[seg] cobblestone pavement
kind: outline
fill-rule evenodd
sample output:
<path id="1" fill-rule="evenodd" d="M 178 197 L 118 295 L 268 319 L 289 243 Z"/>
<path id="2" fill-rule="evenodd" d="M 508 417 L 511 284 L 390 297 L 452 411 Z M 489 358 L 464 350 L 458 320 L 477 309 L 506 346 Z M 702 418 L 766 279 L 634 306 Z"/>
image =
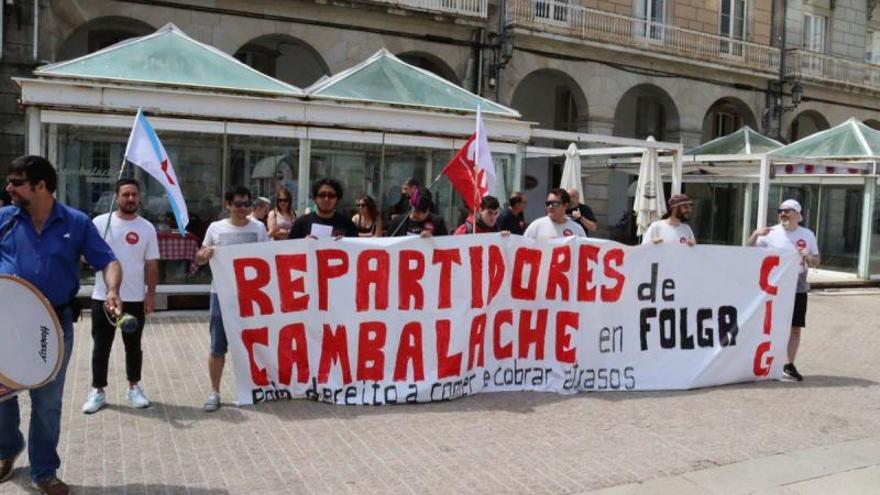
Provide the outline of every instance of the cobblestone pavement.
<path id="1" fill-rule="evenodd" d="M 110 369 L 109 407 L 89 417 L 79 412 L 89 388 L 89 320 L 80 321 L 66 387 L 60 452 L 63 463 L 59 476 L 74 487 L 75 493 L 542 493 L 576 493 L 672 476 L 802 450 L 860 440 L 880 440 L 880 369 L 876 365 L 880 342 L 877 319 L 880 294 L 813 294 L 798 365 L 808 380 L 799 384 L 784 382 L 736 385 L 682 392 L 580 394 L 572 397 L 545 393 L 495 393 L 428 405 L 387 407 L 344 407 L 297 401 L 240 408 L 228 405 L 212 415 L 200 410 L 208 389 L 206 358 L 208 341 L 206 315 L 162 316 L 149 320 L 145 334 L 144 385 L 153 405 L 148 410 L 132 410 L 125 400 L 122 342 L 117 338 Z M 0 494 L 27 492 L 28 467 L 26 457 L 20 459 L 13 480 L 0 485 Z M 228 368 L 224 381 L 224 399 L 231 399 L 233 378 Z M 28 399 L 21 401 L 27 417 Z"/>

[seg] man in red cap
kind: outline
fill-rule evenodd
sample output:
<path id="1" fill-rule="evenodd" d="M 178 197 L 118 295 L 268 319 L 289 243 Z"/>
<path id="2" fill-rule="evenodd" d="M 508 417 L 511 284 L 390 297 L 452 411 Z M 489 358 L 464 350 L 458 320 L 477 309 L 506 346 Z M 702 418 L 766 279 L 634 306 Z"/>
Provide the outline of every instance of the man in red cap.
<path id="1" fill-rule="evenodd" d="M 693 247 L 696 243 L 694 233 L 688 224 L 693 203 L 685 194 L 675 194 L 667 201 L 667 212 L 663 219 L 652 223 L 643 235 L 642 244 L 657 244 L 662 243 L 685 244 Z"/>
<path id="2" fill-rule="evenodd" d="M 795 367 L 794 362 L 800 342 L 801 331 L 804 326 L 807 307 L 807 293 L 810 287 L 807 281 L 807 267 L 819 267 L 820 257 L 817 241 L 814 233 L 808 229 L 799 225 L 803 220 L 801 204 L 793 199 L 787 199 L 780 204 L 778 210 L 779 223 L 773 227 L 765 227 L 755 230 L 748 240 L 748 245 L 785 250 L 793 249 L 799 252 L 802 258 L 795 297 L 790 337 L 787 347 L 787 362 L 783 368 L 785 375 L 796 381 L 802 381 L 803 377 Z"/>

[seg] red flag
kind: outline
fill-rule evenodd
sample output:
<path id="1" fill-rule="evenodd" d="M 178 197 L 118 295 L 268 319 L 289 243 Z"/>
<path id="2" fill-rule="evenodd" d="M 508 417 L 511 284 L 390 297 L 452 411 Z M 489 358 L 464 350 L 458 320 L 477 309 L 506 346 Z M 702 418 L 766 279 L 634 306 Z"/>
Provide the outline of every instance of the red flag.
<path id="1" fill-rule="evenodd" d="M 476 210 L 482 197 L 488 194 L 487 179 L 485 170 L 477 170 L 474 154 L 470 147 L 475 144 L 476 134 L 470 137 L 459 152 L 454 155 L 443 171 L 469 208 L 471 210 Z"/>

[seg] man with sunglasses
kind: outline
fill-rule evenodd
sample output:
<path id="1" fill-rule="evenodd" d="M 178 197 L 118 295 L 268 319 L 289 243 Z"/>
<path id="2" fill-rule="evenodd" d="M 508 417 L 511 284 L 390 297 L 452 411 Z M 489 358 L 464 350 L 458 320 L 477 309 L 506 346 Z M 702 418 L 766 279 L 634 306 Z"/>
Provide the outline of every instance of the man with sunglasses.
<path id="1" fill-rule="evenodd" d="M 123 307 L 119 295 L 122 273 L 119 262 L 92 222 L 84 213 L 58 202 L 54 197 L 57 185 L 57 172 L 49 161 L 39 156 L 23 156 L 12 161 L 5 190 L 10 194 L 13 205 L 0 208 L 0 273 L 18 276 L 36 286 L 51 303 L 62 328 L 64 344 L 64 359 L 54 380 L 43 386 L 29 391 L 31 408 L 29 432 L 27 444 L 32 483 L 43 493 L 63 495 L 69 493 L 69 487 L 55 476 L 61 462 L 57 450 L 60 435 L 63 391 L 66 373 L 73 346 L 73 324 L 78 315 L 75 299 L 80 287 L 80 259 L 84 258 L 94 268 L 102 271 L 107 292 L 103 309 L 117 316 Z M 25 448 L 25 439 L 19 428 L 21 421 L 18 397 L 0 403 L 0 484 L 14 475 L 14 462 Z"/>
<path id="2" fill-rule="evenodd" d="M 343 196 L 343 189 L 340 182 L 331 178 L 322 178 L 314 182 L 311 187 L 311 195 L 316 207 L 315 211 L 297 218 L 290 230 L 289 239 L 317 238 L 330 237 L 337 239 L 343 237 L 358 237 L 358 230 L 354 223 L 348 218 L 336 210 Z"/>
<path id="3" fill-rule="evenodd" d="M 582 226 L 566 216 L 566 210 L 570 207 L 571 200 L 567 191 L 560 188 L 553 188 L 548 194 L 545 204 L 547 212 L 547 216 L 539 218 L 530 224 L 524 233 L 524 237 L 539 240 L 570 236 L 587 237 Z"/>
<path id="4" fill-rule="evenodd" d="M 229 213 L 229 217 L 211 223 L 206 232 L 202 248 L 196 253 L 196 261 L 200 266 L 208 263 L 214 252 L 214 247 L 256 242 L 268 242 L 269 238 L 266 228 L 262 223 L 249 217 L 252 205 L 250 190 L 242 185 L 226 193 L 225 206 Z M 204 406 L 204 411 L 211 412 L 218 410 L 220 406 L 220 385 L 228 344 L 222 319 L 222 312 L 214 283 L 212 282 L 210 297 L 210 321 L 209 326 L 211 342 L 208 366 L 212 390 Z"/>
<path id="5" fill-rule="evenodd" d="M 800 341 L 801 331 L 805 324 L 807 305 L 807 294 L 810 287 L 807 281 L 807 268 L 814 268 L 819 266 L 821 260 L 815 235 L 812 231 L 798 224 L 803 221 L 801 204 L 793 199 L 787 199 L 781 203 L 778 209 L 779 223 L 772 227 L 765 227 L 755 230 L 748 240 L 748 245 L 783 250 L 796 250 L 802 258 L 799 273 L 792 316 L 791 331 L 787 347 L 787 361 L 783 368 L 785 375 L 796 381 L 802 381 L 803 377 L 798 371 L 794 364 Z"/>

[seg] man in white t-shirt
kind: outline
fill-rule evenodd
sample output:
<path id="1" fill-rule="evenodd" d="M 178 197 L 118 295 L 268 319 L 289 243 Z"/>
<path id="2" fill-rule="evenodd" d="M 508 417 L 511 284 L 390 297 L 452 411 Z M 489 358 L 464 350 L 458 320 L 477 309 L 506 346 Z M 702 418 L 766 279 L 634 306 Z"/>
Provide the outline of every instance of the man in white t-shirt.
<path id="1" fill-rule="evenodd" d="M 682 244 L 690 246 L 694 246 L 696 242 L 692 229 L 688 224 L 693 203 L 685 194 L 675 194 L 667 202 L 667 213 L 664 218 L 651 224 L 642 236 L 642 244 Z"/>
<path id="2" fill-rule="evenodd" d="M 159 254 L 156 230 L 151 223 L 137 214 L 140 204 L 140 184 L 134 179 L 121 179 L 116 184 L 114 201 L 117 206 L 116 212 L 99 215 L 93 221 L 99 232 L 110 247 L 121 265 L 124 275 L 119 294 L 123 304 L 122 311 L 136 317 L 138 323 L 135 332 L 121 332 L 126 355 L 126 373 L 129 384 L 128 399 L 134 408 L 145 408 L 149 406 L 149 402 L 139 384 L 142 370 L 142 353 L 141 342 L 146 316 L 153 312 L 155 291 L 158 278 L 158 264 Z M 104 389 L 107 385 L 109 358 L 115 336 L 116 327 L 104 310 L 106 287 L 100 271 L 96 277 L 92 295 L 91 318 L 93 344 L 92 355 L 92 389 L 81 410 L 87 414 L 95 413 L 106 404 Z"/>
<path id="3" fill-rule="evenodd" d="M 564 189 L 556 188 L 549 191 L 545 204 L 547 212 L 547 216 L 539 218 L 530 224 L 523 235 L 531 239 L 540 240 L 571 236 L 586 237 L 583 227 L 565 215 L 571 203 L 569 194 Z"/>
<path id="4" fill-rule="evenodd" d="M 229 213 L 229 217 L 211 223 L 206 231 L 202 248 L 196 253 L 196 262 L 200 265 L 206 264 L 214 254 L 214 247 L 255 242 L 269 242 L 267 230 L 259 221 L 249 218 L 252 204 L 250 191 L 246 187 L 240 186 L 226 194 L 225 205 Z M 209 412 L 216 411 L 220 406 L 220 384 L 225 361 L 225 355 L 228 349 L 228 341 L 223 324 L 220 304 L 216 292 L 216 288 L 212 280 L 210 299 L 210 332 L 211 340 L 209 362 L 209 372 L 212 390 L 203 408 Z"/>
<path id="5" fill-rule="evenodd" d="M 782 202 L 778 209 L 779 223 L 771 228 L 765 227 L 757 229 L 750 237 L 748 241 L 748 245 L 784 250 L 796 250 L 802 257 L 799 274 L 792 317 L 791 331 L 787 348 L 787 361 L 783 369 L 787 376 L 796 381 L 802 381 L 803 377 L 795 367 L 794 362 L 799 346 L 801 331 L 804 326 L 807 307 L 807 295 L 809 288 L 807 281 L 807 269 L 818 267 L 821 260 L 816 238 L 814 233 L 808 229 L 799 225 L 803 220 L 801 204 L 792 198 Z"/>

